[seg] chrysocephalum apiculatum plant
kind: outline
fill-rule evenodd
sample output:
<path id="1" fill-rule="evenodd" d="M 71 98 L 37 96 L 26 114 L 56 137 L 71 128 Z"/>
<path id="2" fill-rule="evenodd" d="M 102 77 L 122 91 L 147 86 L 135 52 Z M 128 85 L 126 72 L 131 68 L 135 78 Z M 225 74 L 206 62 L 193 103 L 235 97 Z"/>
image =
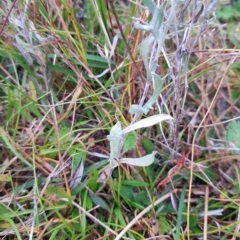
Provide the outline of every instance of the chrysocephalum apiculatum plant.
<path id="1" fill-rule="evenodd" d="M 151 0 L 142 0 L 152 14 L 152 20 L 148 23 L 140 23 L 139 19 L 133 17 L 133 24 L 135 28 L 149 33 L 147 37 L 142 42 L 140 46 L 140 53 L 143 59 L 144 66 L 147 74 L 147 80 L 145 88 L 146 93 L 149 89 L 150 85 L 152 84 L 154 90 L 152 95 L 147 102 L 143 106 L 144 98 L 144 93 L 139 105 L 135 104 L 131 106 L 129 112 L 134 115 L 132 123 L 123 130 L 119 121 L 113 126 L 107 138 L 110 143 L 110 147 L 109 168 L 114 168 L 118 166 L 118 162 L 139 166 L 148 166 L 153 163 L 156 152 L 154 150 L 151 154 L 138 158 L 121 158 L 121 149 L 125 144 L 126 149 L 130 149 L 130 146 L 126 146 L 128 142 L 126 139 L 127 134 L 131 133 L 140 128 L 144 128 L 152 126 L 166 120 L 172 120 L 173 118 L 169 115 L 161 113 L 153 116 L 148 117 L 139 121 L 135 122 L 138 117 L 142 114 L 148 114 L 153 105 L 157 101 L 162 89 L 163 80 L 156 72 L 158 65 L 158 60 L 161 52 L 164 39 L 163 32 L 163 16 L 164 12 L 162 6 L 158 6 Z"/>

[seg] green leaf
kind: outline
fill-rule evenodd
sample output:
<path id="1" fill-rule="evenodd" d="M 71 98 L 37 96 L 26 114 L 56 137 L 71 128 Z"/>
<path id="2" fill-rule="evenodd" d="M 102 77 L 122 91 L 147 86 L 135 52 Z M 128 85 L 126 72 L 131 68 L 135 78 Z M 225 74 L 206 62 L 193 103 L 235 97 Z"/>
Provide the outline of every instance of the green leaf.
<path id="1" fill-rule="evenodd" d="M 190 214 L 190 225 L 191 229 L 196 226 L 197 226 L 198 222 L 198 216 L 197 211 L 192 211 L 194 212 L 190 212 L 193 214 Z"/>
<path id="2" fill-rule="evenodd" d="M 88 195 L 88 190 L 84 189 L 81 194 L 81 204 L 84 209 L 87 209 L 87 207 L 88 203 L 87 205 L 88 199 L 87 201 Z M 86 215 L 84 214 L 80 214 L 79 218 L 80 220 L 80 224 L 82 232 L 85 234 L 86 230 L 86 224 L 87 220 L 86 219 Z"/>
<path id="3" fill-rule="evenodd" d="M 85 205 L 87 210 L 91 210 L 93 208 L 93 204 L 92 200 L 89 195 L 86 195 L 85 201 Z"/>
<path id="4" fill-rule="evenodd" d="M 37 107 L 37 106 L 36 102 L 32 102 L 28 104 L 27 107 L 29 110 L 30 111 L 37 117 L 40 118 L 42 118 L 42 115 Z"/>
<path id="5" fill-rule="evenodd" d="M 79 226 L 79 222 L 77 221 L 75 222 L 74 220 L 72 223 L 72 227 L 75 233 L 81 233 L 82 231 L 81 227 Z M 79 219 L 79 210 L 78 208 L 74 208 L 71 214 L 72 219 Z"/>
<path id="6" fill-rule="evenodd" d="M 216 173 L 214 169 L 210 167 L 207 168 L 202 171 L 205 173 L 202 173 L 196 174 L 196 176 L 205 181 L 208 182 L 209 180 L 212 181 L 216 179 Z"/>
<path id="7" fill-rule="evenodd" d="M 240 148 L 240 121 L 234 121 L 229 124 L 228 125 L 225 131 L 225 139 L 230 142 L 234 144 L 236 146 L 234 147 Z"/>
<path id="8" fill-rule="evenodd" d="M 135 203 L 140 204 L 138 205 L 143 206 L 145 207 L 150 205 L 151 203 L 148 196 L 146 191 L 139 191 L 141 192 L 134 193 L 134 199 Z"/>
<path id="9" fill-rule="evenodd" d="M 159 231 L 159 235 L 163 235 L 167 232 L 169 232 L 173 229 L 172 228 L 168 221 L 166 220 L 168 219 L 166 214 L 161 214 L 158 219 L 158 221 L 161 227 L 160 227 Z"/>
<path id="10" fill-rule="evenodd" d="M 43 6 L 42 1 L 38 0 L 37 1 L 38 8 L 43 18 L 50 24 L 51 24 L 49 20 L 49 15 L 45 9 L 44 4 Z"/>
<path id="11" fill-rule="evenodd" d="M 233 10 L 232 6 L 222 6 L 222 8 L 217 10 L 216 13 L 217 17 L 223 20 L 227 20 L 226 21 L 234 17 L 234 8 Z"/>
<path id="12" fill-rule="evenodd" d="M 33 180 L 28 181 L 17 187 L 13 189 L 10 193 L 16 193 L 18 194 L 26 190 L 27 189 L 31 188 L 36 184 L 35 179 L 31 179 Z M 39 185 L 40 185 L 46 182 L 46 178 L 38 178 L 38 181 Z"/>
<path id="13" fill-rule="evenodd" d="M 143 199 L 147 200 L 143 197 L 144 198 L 141 198 L 141 194 L 135 198 L 135 194 L 137 194 L 138 193 L 134 193 L 133 188 L 134 187 L 128 186 L 121 185 L 120 190 L 120 194 L 123 199 L 129 206 L 134 207 L 138 209 L 143 209 L 147 206 L 146 205 L 139 204 L 139 202 L 144 201 Z M 114 187 L 114 188 L 118 193 L 119 191 L 119 186 L 116 184 Z M 136 199 L 137 197 L 137 201 Z"/>
<path id="14" fill-rule="evenodd" d="M 97 181 L 99 176 L 98 171 L 96 167 L 93 167 L 91 170 L 89 175 L 88 186 L 91 190 L 95 192 L 97 189 L 98 185 Z"/>
<path id="15" fill-rule="evenodd" d="M 86 58 L 87 56 L 88 66 L 92 68 L 96 68 L 100 69 L 98 68 L 104 69 L 108 68 L 108 63 L 106 59 L 102 57 L 97 55 L 92 55 L 88 54 L 87 53 Z M 113 68 L 114 66 L 114 61 L 111 60 L 110 63 Z"/>
<path id="16" fill-rule="evenodd" d="M 126 152 L 134 148 L 135 148 L 137 141 L 137 137 L 135 132 L 130 132 L 127 136 L 124 142 L 123 151 Z"/>
<path id="17" fill-rule="evenodd" d="M 201 235 L 202 233 L 202 229 L 196 225 L 192 227 L 191 227 L 191 231 L 194 233 Z M 190 224 L 191 226 L 191 221 L 190 220 Z M 191 219 L 191 216 L 190 217 Z"/>
<path id="18" fill-rule="evenodd" d="M 155 150 L 155 146 L 154 145 L 150 139 L 146 137 L 142 137 L 141 139 L 141 143 L 143 148 L 147 155 L 148 154 L 149 154 Z"/>
<path id="19" fill-rule="evenodd" d="M 115 208 L 114 210 L 114 214 L 116 217 L 116 218 L 122 227 L 125 227 L 127 225 L 125 219 L 125 217 L 123 211 L 119 208 Z"/>
<path id="20" fill-rule="evenodd" d="M 59 197 L 57 198 L 66 198 L 68 195 L 66 191 L 60 186 L 53 185 L 49 185 L 46 190 L 45 193 L 46 194 L 51 195 L 55 194 Z"/>
<path id="21" fill-rule="evenodd" d="M 70 129 L 65 127 L 63 127 L 63 128 L 59 130 L 58 135 L 58 139 L 57 139 L 55 135 L 50 137 L 49 139 L 50 143 L 54 144 L 58 143 L 56 142 L 59 141 L 60 144 L 64 144 L 69 138 Z"/>
<path id="22" fill-rule="evenodd" d="M 233 1 L 233 7 L 235 10 L 236 11 L 240 14 L 240 1 L 239 0 L 237 1 Z M 238 14 L 238 16 L 239 16 L 239 15 Z"/>
<path id="23" fill-rule="evenodd" d="M 187 185 L 185 183 L 182 189 L 180 198 L 179 203 L 178 210 L 177 219 L 176 234 L 176 239 L 180 239 L 181 226 L 182 222 L 182 217 L 185 203 L 184 202 L 184 201 L 186 190 Z"/>
<path id="24" fill-rule="evenodd" d="M 32 73 L 32 75 L 34 75 L 31 69 L 30 69 L 28 64 L 26 64 L 26 60 L 25 59 L 21 54 L 11 51 L 6 51 L 6 49 L 0 48 L 0 56 L 12 59 L 14 60 L 21 66 L 30 73 Z"/>
<path id="25" fill-rule="evenodd" d="M 149 183 L 143 182 L 144 181 L 132 180 L 122 180 L 121 183 L 123 185 L 129 186 L 142 187 L 149 186 Z"/>
<path id="26" fill-rule="evenodd" d="M 237 100 L 240 96 L 240 92 L 236 90 L 232 89 L 231 88 L 231 93 L 233 102 Z M 240 83 L 239 82 L 239 84 L 240 84 Z M 236 104 L 237 104 L 237 103 L 236 102 Z"/>
<path id="27" fill-rule="evenodd" d="M 75 77 L 76 77 L 76 73 L 72 70 L 64 67 L 65 66 L 59 65 L 55 65 L 49 62 L 47 62 L 47 65 L 48 69 L 54 72 L 61 73 Z"/>
<path id="28" fill-rule="evenodd" d="M 31 163 L 30 163 L 16 150 L 16 146 L 13 146 L 12 144 L 12 140 L 4 130 L 4 129 L 0 127 L 0 139 L 2 139 L 13 154 L 16 156 L 29 167 L 31 168 L 32 167 Z"/>
<path id="29" fill-rule="evenodd" d="M 21 240 L 22 238 L 19 232 L 19 226 L 17 226 L 13 220 L 7 217 L 3 219 L 4 221 L 9 223 L 12 227 L 12 229 L 13 229 L 18 240 Z"/>
<path id="30" fill-rule="evenodd" d="M 90 195 L 90 197 L 92 200 L 94 204 L 98 206 L 98 205 L 102 208 L 110 212 L 110 208 L 109 206 L 103 198 L 96 195 Z"/>

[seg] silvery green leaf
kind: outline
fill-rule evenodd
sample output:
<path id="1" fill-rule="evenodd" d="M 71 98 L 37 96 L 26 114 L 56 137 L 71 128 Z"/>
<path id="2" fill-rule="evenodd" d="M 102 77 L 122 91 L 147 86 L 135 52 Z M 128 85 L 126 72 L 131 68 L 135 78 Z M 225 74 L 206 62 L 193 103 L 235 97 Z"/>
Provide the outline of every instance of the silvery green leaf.
<path id="1" fill-rule="evenodd" d="M 139 23 L 138 21 L 134 21 L 133 24 L 134 28 L 138 30 L 141 30 L 149 32 L 153 32 L 153 29 L 151 25 L 147 24 L 144 25 Z"/>
<path id="2" fill-rule="evenodd" d="M 162 80 L 160 76 L 154 73 L 155 74 L 152 74 L 154 89 L 153 95 L 151 97 L 144 106 L 142 106 L 134 104 L 131 107 L 129 111 L 129 113 L 134 114 L 142 114 L 142 113 L 146 114 L 148 113 L 151 108 L 152 110 L 152 105 L 156 102 L 161 92 L 162 88 L 163 81 Z"/>
<path id="3" fill-rule="evenodd" d="M 108 59 L 109 53 L 108 49 L 107 48 L 106 44 L 104 44 L 104 49 L 106 58 Z"/>
<path id="4" fill-rule="evenodd" d="M 105 167 L 99 177 L 98 182 L 105 182 L 111 174 L 114 167 L 115 169 L 119 164 L 123 164 L 123 163 L 135 166 L 139 166 L 144 167 L 151 165 L 154 161 L 157 151 L 153 151 L 152 153 L 147 155 L 143 157 L 137 158 L 121 158 L 119 162 L 118 163 L 115 159 L 113 162 L 112 166 L 108 165 Z"/>
<path id="5" fill-rule="evenodd" d="M 150 70 L 152 74 L 155 74 L 156 70 L 158 66 L 158 58 L 155 58 L 151 63 Z"/>
<path id="6" fill-rule="evenodd" d="M 144 65 L 147 72 L 147 77 L 149 80 L 150 76 L 150 72 L 148 59 L 150 50 L 150 46 L 151 47 L 154 40 L 155 39 L 151 36 L 147 38 L 141 43 L 140 49 L 140 53 L 143 59 Z"/>
<path id="7" fill-rule="evenodd" d="M 154 91 L 153 94 L 146 104 L 143 106 L 144 112 L 146 115 L 151 108 L 152 110 L 152 105 L 156 102 L 161 92 L 162 88 L 163 81 L 162 80 L 160 76 L 156 74 L 152 74 L 154 87 Z"/>
<path id="8" fill-rule="evenodd" d="M 119 134 L 121 131 L 122 130 L 121 123 L 119 121 L 111 128 L 110 135 L 111 136 L 115 136 L 113 137 L 118 136 L 119 136 Z"/>
<path id="9" fill-rule="evenodd" d="M 158 151 L 153 151 L 152 153 L 143 157 L 137 158 L 121 158 L 120 160 L 120 164 L 121 164 L 125 163 L 130 165 L 137 166 L 145 167 L 150 165 L 154 162 L 155 156 L 157 152 Z M 116 163 L 112 166 L 115 167 L 119 166 L 118 165 L 118 163 Z"/>
<path id="10" fill-rule="evenodd" d="M 159 123 L 166 120 L 173 120 L 174 118 L 167 114 L 156 114 L 158 115 L 154 115 L 141 120 L 127 127 L 121 131 L 122 134 L 126 134 L 137 129 L 149 127 Z"/>
<path id="11" fill-rule="evenodd" d="M 154 11 L 152 21 L 151 19 L 150 25 L 152 26 L 153 32 L 155 36 L 159 37 L 158 34 L 159 33 L 162 26 L 163 16 L 163 9 L 161 5 L 160 7 L 156 7 Z"/>
<path id="12" fill-rule="evenodd" d="M 117 45 L 118 39 L 118 35 L 115 35 L 113 39 L 113 42 L 111 48 L 110 55 L 109 59 L 113 57 L 114 53 L 115 50 Z"/>
<path id="13" fill-rule="evenodd" d="M 202 216 L 202 217 L 207 215 L 208 216 L 222 216 L 223 214 L 224 209 L 215 209 L 217 210 L 213 210 L 207 211 L 207 214 L 204 212 L 199 213 L 198 216 Z"/>
<path id="14" fill-rule="evenodd" d="M 157 6 L 153 0 L 142 0 L 143 4 L 147 7 L 148 7 L 149 11 L 153 14 L 155 9 Z"/>
<path id="15" fill-rule="evenodd" d="M 109 135 L 107 137 L 110 142 L 110 157 L 109 159 L 110 165 L 111 167 L 114 161 L 114 160 L 119 158 L 119 148 L 121 141 L 121 135 L 120 135 L 122 130 L 121 123 L 118 121 L 112 128 Z"/>
<path id="16" fill-rule="evenodd" d="M 107 135 L 107 139 L 110 143 L 110 141 L 115 141 L 121 139 L 121 135 L 120 134 L 115 136 L 111 135 Z"/>
<path id="17" fill-rule="evenodd" d="M 142 113 L 146 114 L 148 110 L 146 112 L 146 108 L 143 107 L 139 105 L 135 104 L 133 104 L 129 110 L 129 113 L 132 114 L 142 114 Z"/>

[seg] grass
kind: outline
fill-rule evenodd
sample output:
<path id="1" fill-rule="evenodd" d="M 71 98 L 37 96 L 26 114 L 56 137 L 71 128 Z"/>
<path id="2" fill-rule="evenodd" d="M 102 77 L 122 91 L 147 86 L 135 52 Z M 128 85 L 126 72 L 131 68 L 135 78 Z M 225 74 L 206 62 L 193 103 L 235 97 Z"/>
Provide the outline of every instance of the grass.
<path id="1" fill-rule="evenodd" d="M 224 2 L 218 6 L 207 4 L 187 2 L 162 1 L 162 7 L 150 1 L 129 1 L 117 3 L 113 1 L 90 0 L 84 2 L 84 11 L 71 1 L 12 1 L 6 0 L 0 10 L 0 101 L 0 235 L 2 239 L 172 239 L 238 239 L 240 222 L 239 187 L 240 180 L 239 169 L 239 99 L 240 95 L 238 34 L 235 25 L 239 17 L 225 15 Z M 233 37 L 228 32 L 234 27 L 235 31 Z"/>

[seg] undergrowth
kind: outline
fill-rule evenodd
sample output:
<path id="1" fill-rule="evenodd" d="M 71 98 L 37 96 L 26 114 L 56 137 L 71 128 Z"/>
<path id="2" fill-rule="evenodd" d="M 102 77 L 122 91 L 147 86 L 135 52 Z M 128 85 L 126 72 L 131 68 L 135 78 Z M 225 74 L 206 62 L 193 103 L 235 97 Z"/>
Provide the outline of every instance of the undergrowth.
<path id="1" fill-rule="evenodd" d="M 237 29 L 239 0 L 233 4 L 223 1 L 167 1 L 137 0 L 131 1 L 91 0 L 81 3 L 77 1 L 16 1 L 4 0 L 0 10 L 0 102 L 0 239 L 176 239 L 239 239 L 240 215 L 239 196 L 240 192 L 239 153 L 240 128 L 239 115 L 240 86 L 239 81 L 239 35 Z M 236 11 L 235 15 L 228 14 L 231 7 Z"/>

